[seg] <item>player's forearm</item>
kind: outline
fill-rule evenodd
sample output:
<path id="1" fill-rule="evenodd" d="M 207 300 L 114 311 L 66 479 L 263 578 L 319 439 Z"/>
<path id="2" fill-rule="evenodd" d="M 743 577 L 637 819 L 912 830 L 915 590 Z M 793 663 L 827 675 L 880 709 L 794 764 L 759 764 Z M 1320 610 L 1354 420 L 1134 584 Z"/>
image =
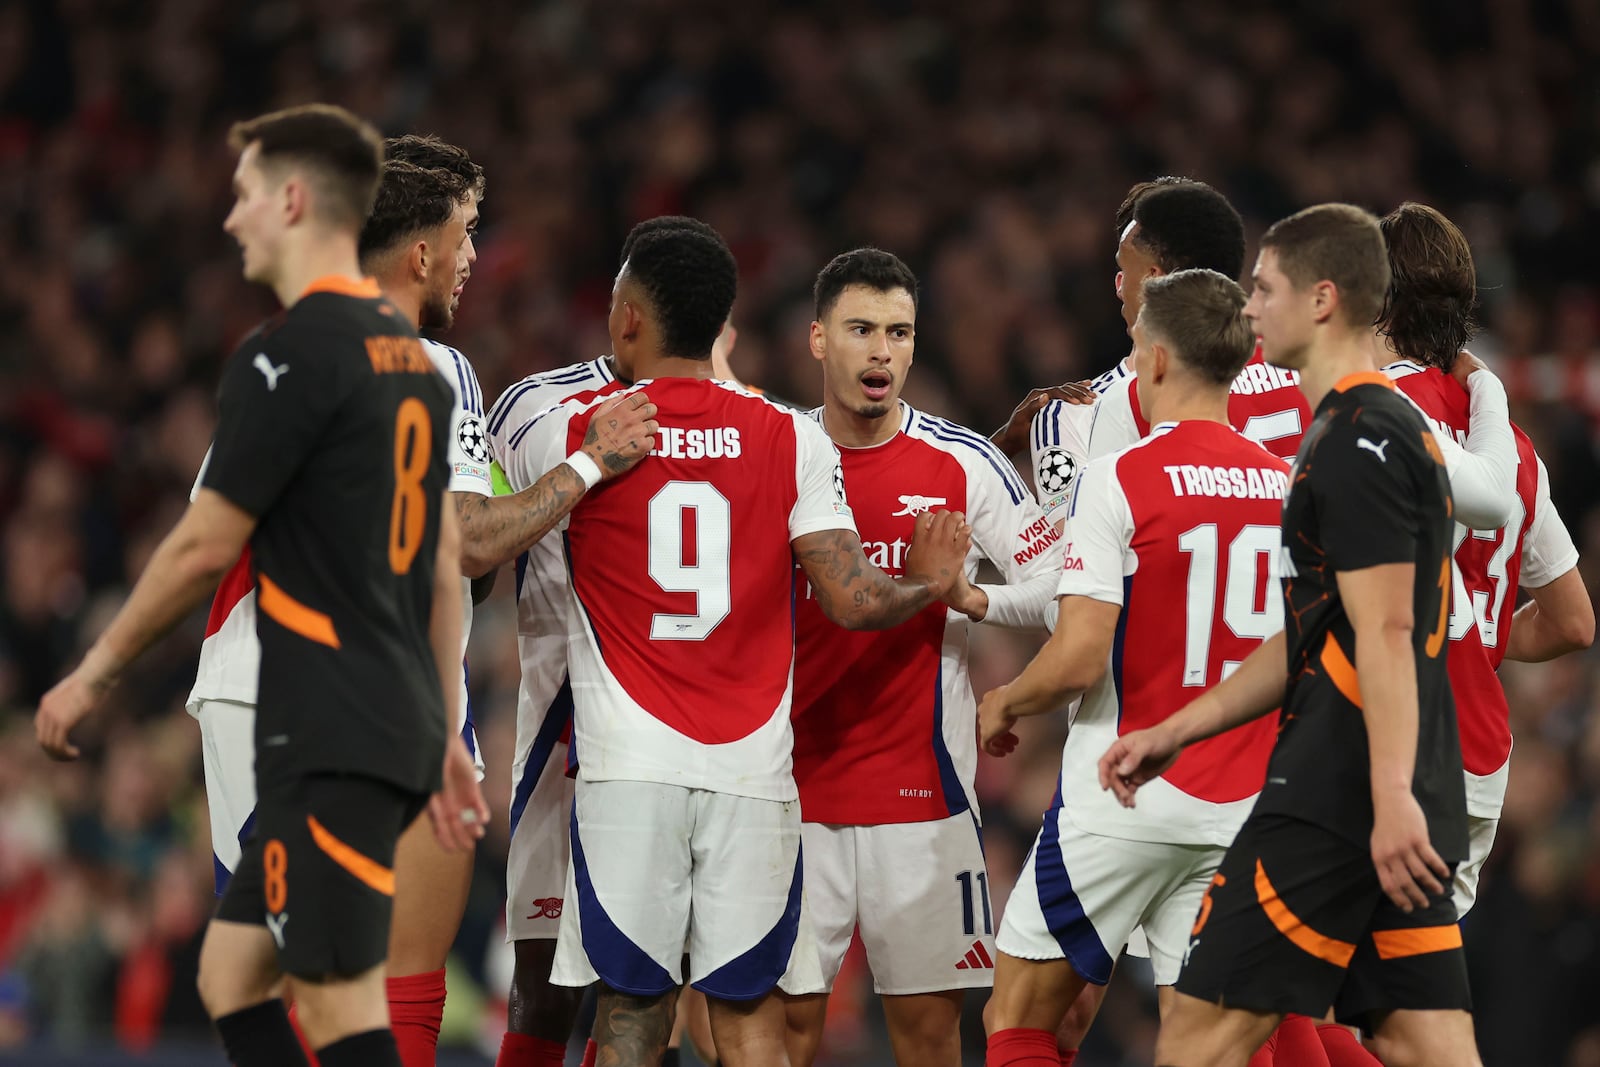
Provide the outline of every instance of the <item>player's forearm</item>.
<path id="1" fill-rule="evenodd" d="M 1469 379 L 1471 406 L 1468 438 L 1464 449 L 1448 465 L 1456 519 L 1471 529 L 1496 529 L 1508 521 L 1515 504 L 1515 483 L 1518 460 L 1515 440 L 1511 430 L 1504 387 L 1495 376 L 1486 370 L 1478 370 Z"/>
<path id="2" fill-rule="evenodd" d="M 1574 567 L 1547 585 L 1529 591 L 1531 600 L 1514 614 L 1506 651 L 1507 658 L 1523 662 L 1542 662 L 1591 647 L 1594 638 L 1595 622 L 1593 607 L 1579 572 Z"/>
<path id="3" fill-rule="evenodd" d="M 202 528 L 186 516 L 158 546 L 122 609 L 89 649 L 79 669 L 92 687 L 103 690 L 113 685 L 124 669 L 214 593 L 221 578 L 238 559 L 242 546 L 216 542 L 206 537 Z"/>
<path id="4" fill-rule="evenodd" d="M 1108 667 L 1104 654 L 1059 629 L 1005 692 L 1005 711 L 1018 718 L 1048 713 L 1063 707 L 1099 682 Z"/>
<path id="5" fill-rule="evenodd" d="M 1280 707 L 1284 699 L 1288 676 L 1284 633 L 1280 631 L 1253 651 L 1229 677 L 1207 691 L 1165 721 L 1163 727 L 1171 732 L 1179 745 L 1188 745 L 1211 737 L 1258 718 Z"/>
<path id="6" fill-rule="evenodd" d="M 999 585 L 979 584 L 974 588 L 984 596 L 984 613 L 971 617 L 990 624 L 1018 629 L 1038 630 L 1045 627 L 1059 583 L 1060 562 L 1058 557 L 1054 566 L 1041 567 L 1020 582 Z"/>
<path id="7" fill-rule="evenodd" d="M 851 530 L 825 530 L 803 536 L 794 542 L 795 555 L 824 614 L 834 623 L 848 630 L 887 629 L 906 621 L 938 598 L 935 584 L 931 578 L 909 575 L 897 580 L 871 564 L 863 554 L 858 536 Z"/>
<path id="8" fill-rule="evenodd" d="M 563 462 L 545 474 L 531 486 L 513 495 L 489 497 L 466 493 L 454 494 L 461 533 L 460 573 L 472 578 L 477 578 L 514 559 L 553 530 L 576 506 L 586 491 L 584 481 L 571 466 Z"/>
<path id="9" fill-rule="evenodd" d="M 1410 790 L 1416 761 L 1419 717 L 1415 654 L 1410 625 L 1390 623 L 1357 630 L 1355 660 L 1362 714 L 1368 734 L 1372 792 L 1375 803 L 1382 796 Z"/>

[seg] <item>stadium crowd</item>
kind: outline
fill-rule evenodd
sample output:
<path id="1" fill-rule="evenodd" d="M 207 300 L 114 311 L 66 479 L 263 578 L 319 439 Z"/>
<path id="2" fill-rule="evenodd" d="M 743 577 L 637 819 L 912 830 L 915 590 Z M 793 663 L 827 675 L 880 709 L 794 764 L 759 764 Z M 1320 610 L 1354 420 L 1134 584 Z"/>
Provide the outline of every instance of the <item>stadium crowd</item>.
<path id="1" fill-rule="evenodd" d="M 450 340 L 473 360 L 489 399 L 523 374 L 600 354 L 617 247 L 633 221 L 678 211 L 704 218 L 726 235 L 740 265 L 735 371 L 781 396 L 815 403 L 819 379 L 805 348 L 812 278 L 834 252 L 870 242 L 901 254 L 926 285 L 911 403 L 985 431 L 1000 423 L 1026 389 L 1104 371 L 1129 347 L 1112 293 L 1113 211 L 1131 182 L 1166 172 L 1210 180 L 1238 206 L 1252 232 L 1298 206 L 1335 198 L 1385 211 L 1407 198 L 1433 203 L 1464 225 L 1478 265 L 1484 332 L 1473 347 L 1506 379 L 1517 417 L 1549 464 L 1555 500 L 1583 551 L 1590 589 L 1600 578 L 1600 325 L 1600 138 L 1600 9 L 1583 2 L 1109 3 L 781 4 L 622 0 L 607 4 L 389 1 L 39 0 L 0 8 L 0 698 L 9 715 L 0 738 L 0 1048 L 114 1042 L 131 1050 L 206 1033 L 192 978 L 212 880 L 197 731 L 182 709 L 200 642 L 198 618 L 142 661 L 80 738 L 91 758 L 65 767 L 46 763 L 27 720 L 39 697 L 96 635 L 180 510 L 209 440 L 219 359 L 271 306 L 239 278 L 237 250 L 219 226 L 229 204 L 228 122 L 273 106 L 328 99 L 374 119 L 386 132 L 433 131 L 467 147 L 489 175 L 477 263 Z M 1600 1065 L 1600 803 L 1600 656 L 1504 670 L 1516 742 L 1503 826 L 1466 932 L 1486 1064 Z M 474 624 L 470 676 L 494 812 L 451 981 L 458 1039 L 501 1029 L 492 1016 L 509 977 L 500 924 L 517 662 L 508 580 Z M 1008 761 L 983 760 L 979 775 L 997 914 L 1052 787 L 1060 748 L 1040 741 Z M 1146 983 L 1118 981 L 1081 1063 L 1149 1062 L 1155 1019 Z M 829 1049 L 838 1062 L 889 1062 L 867 1011 L 836 997 Z M 1017 674 L 1030 646 L 986 631 L 974 637 L 973 686 L 979 694 Z M 1032 722 L 1035 741 L 1063 724 Z"/>

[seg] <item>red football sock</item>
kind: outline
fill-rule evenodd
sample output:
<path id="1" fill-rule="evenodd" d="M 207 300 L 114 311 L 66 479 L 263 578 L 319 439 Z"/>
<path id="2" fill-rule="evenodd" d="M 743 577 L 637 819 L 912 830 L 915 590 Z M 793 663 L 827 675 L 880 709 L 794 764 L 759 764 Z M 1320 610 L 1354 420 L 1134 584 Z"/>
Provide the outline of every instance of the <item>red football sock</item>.
<path id="1" fill-rule="evenodd" d="M 290 1023 L 301 1046 L 310 1067 L 319 1067 L 319 1063 L 298 1022 L 297 1013 L 297 1005 L 291 1001 L 288 1007 L 287 1012 Z"/>
<path id="2" fill-rule="evenodd" d="M 1312 1019 L 1302 1015 L 1291 1014 L 1284 1017 L 1277 1030 L 1277 1040 L 1274 1067 L 1329 1067 L 1329 1060 Z"/>
<path id="3" fill-rule="evenodd" d="M 1274 1067 L 1274 1062 L 1278 1036 L 1276 1028 L 1249 1060 L 1247 1067 Z"/>
<path id="4" fill-rule="evenodd" d="M 592 1039 L 587 1042 L 580 1066 L 581 1067 L 596 1067 L 598 1052 L 598 1046 Z"/>
<path id="5" fill-rule="evenodd" d="M 499 1054 L 495 1062 L 495 1067 L 562 1067 L 565 1061 L 566 1044 L 517 1033 L 507 1032 L 503 1038 Z"/>
<path id="6" fill-rule="evenodd" d="M 1058 1050 L 1060 1067 L 1073 1067 L 1078 1054 L 1078 1050 Z"/>
<path id="7" fill-rule="evenodd" d="M 1321 1024 L 1316 1028 L 1331 1067 L 1382 1067 L 1381 1062 L 1363 1047 L 1356 1036 L 1345 1027 L 1335 1024 Z"/>
<path id="8" fill-rule="evenodd" d="M 1012 1028 L 992 1033 L 987 1041 L 986 1067 L 1058 1067 L 1061 1062 L 1055 1034 L 1050 1031 L 1039 1029 Z"/>
<path id="9" fill-rule="evenodd" d="M 403 1067 L 435 1067 L 438 1038 L 446 997 L 445 970 L 386 979 L 386 987 L 391 1025 Z"/>

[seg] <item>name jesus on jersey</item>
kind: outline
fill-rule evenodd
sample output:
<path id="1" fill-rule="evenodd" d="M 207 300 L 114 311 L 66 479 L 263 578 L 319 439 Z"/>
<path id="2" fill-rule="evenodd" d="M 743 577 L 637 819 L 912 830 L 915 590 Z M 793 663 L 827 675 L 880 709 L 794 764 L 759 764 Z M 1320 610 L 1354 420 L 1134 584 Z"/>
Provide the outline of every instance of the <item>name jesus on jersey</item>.
<path id="1" fill-rule="evenodd" d="M 652 456 L 687 460 L 739 458 L 741 454 L 740 430 L 736 427 L 688 428 L 660 426 L 657 432 L 657 447 L 651 452 Z"/>

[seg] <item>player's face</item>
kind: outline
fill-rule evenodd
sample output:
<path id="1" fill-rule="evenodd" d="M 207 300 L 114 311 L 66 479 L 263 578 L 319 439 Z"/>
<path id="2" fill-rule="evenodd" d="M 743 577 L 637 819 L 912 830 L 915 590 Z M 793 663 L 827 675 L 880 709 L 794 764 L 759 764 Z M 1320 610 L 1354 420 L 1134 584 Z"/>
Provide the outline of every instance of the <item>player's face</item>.
<path id="1" fill-rule="evenodd" d="M 1140 224 L 1133 221 L 1124 231 L 1119 242 L 1116 254 L 1117 271 L 1116 278 L 1116 293 L 1122 304 L 1122 315 L 1130 333 L 1142 305 L 1142 285 L 1145 280 L 1163 273 L 1153 256 L 1138 245 L 1135 240 Z"/>
<path id="2" fill-rule="evenodd" d="M 1272 365 L 1301 370 L 1313 334 L 1312 289 L 1297 290 L 1279 268 L 1276 250 L 1268 246 L 1260 251 L 1252 277 L 1253 289 L 1243 312 L 1260 339 L 1263 358 Z"/>
<path id="3" fill-rule="evenodd" d="M 813 355 L 823 363 L 825 401 L 866 418 L 880 418 L 888 414 L 897 403 L 914 356 L 915 308 L 911 294 L 902 287 L 885 292 L 859 285 L 845 287 L 824 321 L 813 323 L 811 343 Z"/>
<path id="4" fill-rule="evenodd" d="M 430 267 L 427 288 L 421 310 L 421 326 L 441 329 L 450 327 L 476 256 L 473 240 L 478 218 L 477 200 L 473 198 L 458 205 L 450 218 L 440 228 L 433 243 L 438 252 Z"/>
<path id="5" fill-rule="evenodd" d="M 253 142 L 245 147 L 239 158 L 233 177 L 234 204 L 224 223 L 224 229 L 240 246 L 243 257 L 243 276 L 250 282 L 271 283 L 282 230 L 281 192 L 283 183 L 270 181 L 259 165 L 259 143 Z"/>

